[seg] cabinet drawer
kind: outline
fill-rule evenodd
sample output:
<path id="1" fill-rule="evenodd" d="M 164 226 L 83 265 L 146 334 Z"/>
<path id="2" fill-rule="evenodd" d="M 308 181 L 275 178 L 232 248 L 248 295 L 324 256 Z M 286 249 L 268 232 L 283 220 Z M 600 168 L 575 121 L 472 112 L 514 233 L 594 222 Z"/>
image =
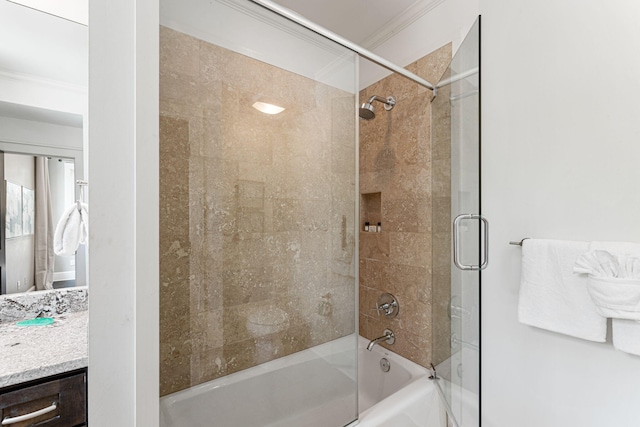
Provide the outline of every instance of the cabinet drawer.
<path id="1" fill-rule="evenodd" d="M 18 427 L 36 426 L 51 427 L 71 427 L 83 425 L 86 421 L 86 373 L 81 373 L 12 391 L 0 395 L 0 419 L 3 426 Z"/>

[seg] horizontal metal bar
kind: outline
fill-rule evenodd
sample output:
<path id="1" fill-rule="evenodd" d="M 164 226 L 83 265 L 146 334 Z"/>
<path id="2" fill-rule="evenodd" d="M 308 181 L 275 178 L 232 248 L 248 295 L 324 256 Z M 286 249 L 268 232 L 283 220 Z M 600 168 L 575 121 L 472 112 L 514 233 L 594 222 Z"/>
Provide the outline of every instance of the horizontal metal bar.
<path id="1" fill-rule="evenodd" d="M 455 74 L 455 75 L 445 79 L 439 82 L 436 86 L 438 89 L 445 86 L 464 79 L 473 75 L 479 73 L 479 68 L 475 66 L 475 68 L 468 70 L 464 72 Z"/>
<path id="2" fill-rule="evenodd" d="M 367 59 L 389 70 L 399 74 L 431 90 L 435 89 L 433 84 L 411 72 L 350 41 L 288 9 L 269 0 L 249 0 L 273 12 L 331 40 Z"/>
<path id="3" fill-rule="evenodd" d="M 523 238 L 522 240 L 518 241 L 510 241 L 509 244 L 511 245 L 522 246 L 524 241 L 530 238 Z"/>

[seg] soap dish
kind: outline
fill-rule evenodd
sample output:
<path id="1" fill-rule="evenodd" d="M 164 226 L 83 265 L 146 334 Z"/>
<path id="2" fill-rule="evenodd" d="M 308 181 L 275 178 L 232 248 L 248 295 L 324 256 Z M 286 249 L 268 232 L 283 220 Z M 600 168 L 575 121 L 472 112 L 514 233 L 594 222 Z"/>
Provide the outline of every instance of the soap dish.
<path id="1" fill-rule="evenodd" d="M 25 320 L 17 322 L 16 325 L 25 327 L 30 326 L 43 326 L 50 325 L 54 323 L 54 319 L 49 317 L 41 317 L 43 318 L 38 318 Z"/>

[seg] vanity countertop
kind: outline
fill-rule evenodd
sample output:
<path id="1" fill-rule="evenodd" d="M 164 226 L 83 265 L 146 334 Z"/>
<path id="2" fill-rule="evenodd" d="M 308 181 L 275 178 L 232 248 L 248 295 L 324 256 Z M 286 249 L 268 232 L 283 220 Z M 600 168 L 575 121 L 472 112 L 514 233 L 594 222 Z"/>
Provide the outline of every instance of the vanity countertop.
<path id="1" fill-rule="evenodd" d="M 54 323 L 47 326 L 20 327 L 13 322 L 6 322 L 0 323 L 0 383 L 0 388 L 46 377 L 87 367 L 88 363 L 87 350 L 87 342 L 88 310 L 74 313 L 66 313 L 54 316 Z"/>

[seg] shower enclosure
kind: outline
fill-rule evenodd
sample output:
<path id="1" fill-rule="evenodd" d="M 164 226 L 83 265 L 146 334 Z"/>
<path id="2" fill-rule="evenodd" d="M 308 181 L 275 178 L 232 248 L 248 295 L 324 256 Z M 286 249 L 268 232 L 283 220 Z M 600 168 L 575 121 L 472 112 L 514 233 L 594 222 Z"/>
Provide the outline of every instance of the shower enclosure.
<path id="1" fill-rule="evenodd" d="M 265 391 L 239 390 L 232 416 L 216 420 L 215 426 L 257 425 L 242 419 L 257 415 L 262 425 L 291 426 L 307 412 L 322 412 L 317 425 L 346 425 L 357 418 L 356 319 L 357 282 L 356 175 L 357 127 L 355 108 L 357 88 L 357 56 L 351 51 L 248 1 L 162 0 L 161 4 L 160 53 L 160 162 L 161 396 L 208 385 L 239 371 L 264 372 Z M 282 357 L 322 346 L 322 352 L 308 352 L 303 364 L 288 370 L 276 365 Z M 163 420 L 169 425 L 201 425 L 187 415 L 180 420 Z"/>
<path id="2" fill-rule="evenodd" d="M 160 0 L 160 396 L 189 392 L 216 388 L 220 381 L 234 385 L 231 375 L 241 371 L 251 378 L 262 378 L 254 390 L 229 387 L 232 414 L 214 421 L 217 427 L 257 424 L 247 416 L 258 417 L 261 426 L 344 426 L 358 419 L 357 389 L 359 184 L 358 175 L 358 55 L 350 49 L 247 0 Z M 432 339 L 446 342 L 446 351 L 433 355 L 454 423 L 466 409 L 462 389 L 477 391 L 477 363 L 477 324 L 465 323 L 477 320 L 477 272 L 460 274 L 451 268 L 451 220 L 442 217 L 440 235 L 434 232 L 433 277 L 446 282 L 446 290 L 434 296 L 433 317 L 453 319 Z M 477 74 L 463 79 L 459 76 L 471 69 L 461 47 L 440 86 L 432 107 L 432 142 L 450 154 L 451 163 L 441 162 L 431 171 L 433 182 L 443 189 L 453 213 L 477 213 L 477 138 L 473 143 L 473 119 L 477 127 Z M 478 237 L 485 231 L 473 221 L 465 221 L 459 234 L 461 262 L 476 262 Z M 162 419 L 162 426 L 210 425 L 211 420 L 195 420 L 185 411 L 180 419 Z M 294 367 L 282 365 L 282 356 L 302 354 Z M 202 405 L 215 411 L 217 402 L 203 399 Z M 459 353 L 462 344 L 473 353 Z M 383 101 L 374 107 L 384 114 Z"/>

